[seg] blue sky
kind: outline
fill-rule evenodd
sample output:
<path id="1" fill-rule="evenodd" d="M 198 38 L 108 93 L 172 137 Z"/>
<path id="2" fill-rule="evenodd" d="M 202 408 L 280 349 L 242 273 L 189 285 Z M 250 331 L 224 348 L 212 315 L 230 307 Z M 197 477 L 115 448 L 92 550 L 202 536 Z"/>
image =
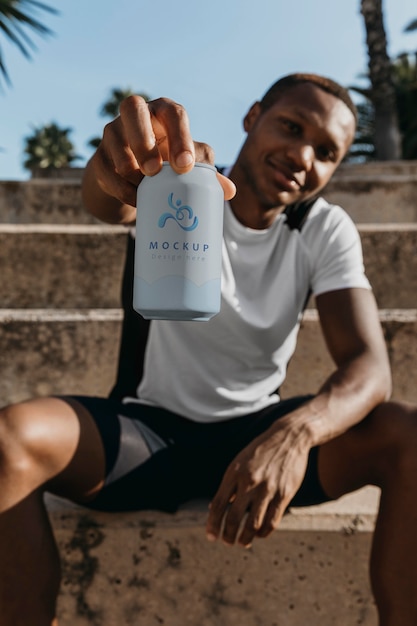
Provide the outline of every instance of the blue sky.
<path id="1" fill-rule="evenodd" d="M 73 129 L 69 136 L 83 159 L 76 164 L 82 166 L 92 153 L 86 142 L 92 137 L 100 135 L 106 120 L 98 113 L 113 87 L 128 88 L 146 93 L 151 97 L 167 96 L 181 102 L 188 109 L 193 136 L 214 146 L 217 163 L 225 164 L 233 161 L 244 138 L 241 121 L 251 103 L 260 97 L 269 85 L 282 75 L 295 71 L 309 71 L 324 74 L 347 86 L 360 83 L 358 76 L 366 70 L 367 58 L 363 21 L 359 11 L 360 0 L 212 0 L 208 1 L 192 0 L 117 0 L 44 0 L 61 12 L 58 16 L 39 16 L 56 34 L 44 40 L 34 37 L 38 48 L 30 63 L 1 38 L 0 42 L 13 84 L 0 93 L 0 179 L 26 179 L 30 175 L 22 168 L 24 140 L 34 128 L 52 122 Z M 393 56 L 405 50 L 417 50 L 417 32 L 404 35 L 403 28 L 417 16 L 416 0 L 383 0 L 389 54 Z"/>

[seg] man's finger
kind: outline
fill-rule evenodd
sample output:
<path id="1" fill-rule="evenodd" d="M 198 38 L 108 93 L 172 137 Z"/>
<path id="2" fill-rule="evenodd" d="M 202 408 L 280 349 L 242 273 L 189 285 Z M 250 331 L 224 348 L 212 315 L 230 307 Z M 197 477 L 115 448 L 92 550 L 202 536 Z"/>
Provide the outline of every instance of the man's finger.
<path id="1" fill-rule="evenodd" d="M 222 482 L 217 493 L 210 504 L 208 518 L 206 528 L 206 536 L 210 541 L 214 541 L 219 538 L 221 531 L 224 516 L 230 503 L 234 500 L 235 494 L 235 485 L 228 487 L 224 486 Z"/>
<path id="2" fill-rule="evenodd" d="M 133 185 L 137 186 L 143 177 L 136 158 L 125 135 L 123 125 L 119 117 L 105 126 L 102 139 L 97 149 L 96 153 L 100 168 L 106 173 L 106 177 L 111 177 L 114 171 L 120 176 Z"/>
<path id="3" fill-rule="evenodd" d="M 136 206 L 136 200 L 137 186 L 139 182 L 139 177 L 144 178 L 140 173 L 135 178 L 133 174 L 127 177 L 119 175 L 113 162 L 105 152 L 99 147 L 93 158 L 94 160 L 97 180 L 105 192 L 114 197 L 125 204 Z"/>
<path id="4" fill-rule="evenodd" d="M 147 103 L 151 117 L 152 126 L 155 133 L 157 142 L 166 139 L 168 154 L 168 159 L 173 169 L 178 173 L 184 173 L 188 171 L 193 167 L 195 160 L 195 147 L 191 134 L 188 115 L 183 106 L 171 100 L 165 98 L 161 98 Z"/>
<path id="5" fill-rule="evenodd" d="M 120 108 L 120 118 L 123 128 L 123 132 L 128 142 L 130 148 L 136 159 L 141 171 L 147 175 L 154 175 L 161 169 L 163 160 L 157 143 L 157 139 L 152 122 L 150 109 L 147 102 L 141 96 L 131 96 L 122 101 Z"/>
<path id="6" fill-rule="evenodd" d="M 247 496 L 240 497 L 238 493 L 233 502 L 229 507 L 225 515 L 224 525 L 222 538 L 225 543 L 232 545 L 235 543 L 240 528 L 248 510 L 249 501 Z"/>
<path id="7" fill-rule="evenodd" d="M 262 525 L 257 533 L 257 536 L 265 538 L 278 528 L 279 525 L 286 510 L 288 503 L 281 498 L 278 494 L 270 503 L 267 509 Z"/>
<path id="8" fill-rule="evenodd" d="M 267 497 L 262 497 L 257 502 L 252 504 L 250 512 L 248 513 L 246 521 L 238 540 L 239 544 L 245 547 L 250 547 L 254 538 L 262 527 L 264 520 L 270 501 Z"/>

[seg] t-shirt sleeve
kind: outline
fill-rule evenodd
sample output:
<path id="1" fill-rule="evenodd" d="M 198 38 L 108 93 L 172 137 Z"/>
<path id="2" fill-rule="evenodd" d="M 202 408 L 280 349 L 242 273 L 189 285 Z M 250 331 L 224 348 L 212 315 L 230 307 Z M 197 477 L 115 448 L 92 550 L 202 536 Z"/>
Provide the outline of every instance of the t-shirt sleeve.
<path id="1" fill-rule="evenodd" d="M 315 228 L 309 236 L 313 235 L 312 247 L 313 251 L 312 260 L 312 272 L 311 287 L 314 295 L 334 290 L 346 288 L 361 288 L 372 289 L 365 273 L 361 241 L 357 228 L 351 219 L 340 207 L 332 206 L 321 225 L 320 231 L 314 235 Z"/>

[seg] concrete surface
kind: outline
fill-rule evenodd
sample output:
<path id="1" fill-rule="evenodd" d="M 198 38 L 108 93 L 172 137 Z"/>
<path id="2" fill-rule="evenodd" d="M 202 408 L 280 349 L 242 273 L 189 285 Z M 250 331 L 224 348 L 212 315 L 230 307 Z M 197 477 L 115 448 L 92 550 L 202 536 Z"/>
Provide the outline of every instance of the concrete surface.
<path id="1" fill-rule="evenodd" d="M 7 223 L 53 223 L 57 224 L 64 223 L 100 223 L 84 210 L 81 199 L 80 188 L 80 179 L 50 179 L 34 179 L 26 181 L 0 181 L 0 222 Z"/>
<path id="2" fill-rule="evenodd" d="M 5 308 L 114 308 L 120 307 L 121 284 L 128 232 L 126 228 L 119 226 L 108 227 L 101 225 L 0 225 L 0 266 L 2 270 L 0 277 L 0 307 Z"/>
<path id="3" fill-rule="evenodd" d="M 417 161 L 389 161 L 385 162 L 374 162 L 358 164 L 341 164 L 330 182 L 322 192 L 328 201 L 343 206 L 357 223 L 412 222 L 417 222 L 417 205 L 415 201 L 417 189 Z"/>
<path id="4" fill-rule="evenodd" d="M 378 306 L 384 309 L 416 308 L 417 304 L 417 275 L 416 266 L 417 244 L 417 222 L 413 224 L 396 224 L 392 223 L 380 224 L 358 224 L 358 229 L 361 237 L 365 267 L 367 275 L 372 285 Z"/>
<path id="5" fill-rule="evenodd" d="M 104 514 L 67 506 L 65 502 L 48 499 L 54 531 L 63 556 L 63 581 L 59 604 L 59 626 L 118 626 L 122 625 L 153 626 L 292 626 L 378 625 L 369 583 L 368 566 L 371 538 L 379 496 L 376 488 L 366 488 L 336 502 L 306 509 L 291 509 L 278 530 L 267 539 L 255 541 L 250 550 L 206 542 L 204 531 L 207 503 L 193 503 L 173 516 L 152 511 L 130 514 Z"/>
<path id="6" fill-rule="evenodd" d="M 44 396 L 54 394 L 71 394 L 108 395 L 115 379 L 122 315 L 120 309 L 73 311 L 36 310 L 0 310 L 0 406 L 37 396 Z"/>
<path id="7" fill-rule="evenodd" d="M 379 314 L 386 342 L 392 370 L 393 386 L 393 398 L 416 403 L 417 399 L 416 377 L 417 365 L 417 309 L 408 310 L 396 309 L 394 310 L 380 310 Z M 287 378 L 281 389 L 282 397 L 290 397 L 299 393 L 302 388 L 307 392 L 315 392 L 333 369 L 333 365 L 324 342 L 320 328 L 317 313 L 312 310 L 307 310 L 304 316 L 295 353 L 289 365 Z"/>
<path id="8" fill-rule="evenodd" d="M 416 194 L 417 190 L 417 161 L 398 161 L 400 162 L 370 163 L 357 165 L 342 164 L 323 193 L 329 201 L 342 205 L 357 222 L 369 223 L 396 222 L 417 222 Z M 26 181 L 0 181 L 0 223 L 97 223 L 95 219 L 88 215 L 82 207 L 80 192 L 80 181 L 83 171 L 74 168 L 73 172 L 65 173 L 62 178 L 36 178 Z"/>
<path id="9" fill-rule="evenodd" d="M 73 310 L 10 310 L 0 310 L 0 405 L 19 401 L 31 396 L 70 393 L 81 393 L 107 395 L 115 379 L 122 314 L 119 309 Z M 411 310 L 380 311 L 393 371 L 394 397 L 417 402 L 417 391 L 414 374 L 417 370 L 417 309 Z M 296 352 L 290 364 L 287 380 L 282 387 L 282 396 L 286 397 L 303 392 L 315 392 L 332 370 L 333 366 L 323 341 L 316 312 L 308 309 L 305 315 Z"/>
<path id="10" fill-rule="evenodd" d="M 0 225 L 0 300 L 2 308 L 116 308 L 120 306 L 120 288 L 128 229 L 120 226 L 86 225 Z M 380 308 L 414 308 L 417 304 L 417 274 L 413 260 L 417 252 L 417 224 L 358 224 L 362 241 L 366 270 L 373 287 Z"/>

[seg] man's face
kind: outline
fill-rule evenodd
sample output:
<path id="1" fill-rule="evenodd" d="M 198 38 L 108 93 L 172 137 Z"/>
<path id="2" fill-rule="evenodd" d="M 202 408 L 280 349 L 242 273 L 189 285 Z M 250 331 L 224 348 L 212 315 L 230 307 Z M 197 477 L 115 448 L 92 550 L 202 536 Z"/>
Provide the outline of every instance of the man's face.
<path id="1" fill-rule="evenodd" d="M 260 207 L 267 210 L 298 202 L 314 195 L 325 186 L 346 153 L 354 137 L 355 123 L 353 114 L 341 100 L 310 83 L 303 83 L 290 88 L 285 94 L 280 95 L 278 99 L 269 109 L 262 111 L 259 103 L 254 104 L 244 119 L 244 127 L 247 133 L 247 137 L 236 163 L 243 176 L 246 189 Z"/>

